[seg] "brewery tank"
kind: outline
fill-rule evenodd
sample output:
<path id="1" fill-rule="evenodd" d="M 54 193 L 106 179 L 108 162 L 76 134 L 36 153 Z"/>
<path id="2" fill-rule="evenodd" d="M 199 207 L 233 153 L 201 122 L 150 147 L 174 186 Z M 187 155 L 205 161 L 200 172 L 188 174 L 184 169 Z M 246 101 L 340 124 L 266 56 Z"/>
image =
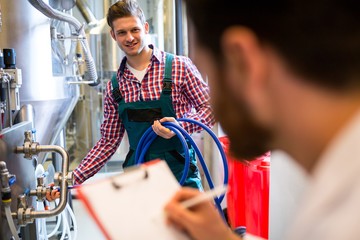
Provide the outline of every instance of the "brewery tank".
<path id="1" fill-rule="evenodd" d="M 24 144 L 24 131 L 31 131 L 36 134 L 36 141 L 45 145 L 52 145 L 58 140 L 59 135 L 77 102 L 79 94 L 79 85 L 67 83 L 78 79 L 74 74 L 74 65 L 73 60 L 75 55 L 74 51 L 77 40 L 65 38 L 70 32 L 68 24 L 55 20 L 51 20 L 36 9 L 26 0 L 11 1 L 7 0 L 0 0 L 1 16 L 0 49 L 14 49 L 16 53 L 16 68 L 21 69 L 22 75 L 22 85 L 19 90 L 20 106 L 26 107 L 25 111 L 14 111 L 13 126 L 4 125 L 0 134 L 10 150 L 7 158 L 1 159 L 6 162 L 10 173 L 16 175 L 16 183 L 11 187 L 12 195 L 11 211 L 15 212 L 17 208 L 16 197 L 22 194 L 28 189 L 35 189 L 35 166 L 45 161 L 45 155 L 41 154 L 31 160 L 25 159 L 23 155 L 13 153 L 13 149 Z M 6 219 L 2 216 L 0 220 L 0 240 L 10 239 L 10 232 Z M 30 224 L 35 231 L 30 230 L 22 231 L 24 239 L 38 239 L 35 224 Z M 35 200 L 28 198 L 28 205 L 35 208 Z M 29 121 L 16 123 L 20 119 Z M 25 118 L 30 115 L 30 119 Z"/>

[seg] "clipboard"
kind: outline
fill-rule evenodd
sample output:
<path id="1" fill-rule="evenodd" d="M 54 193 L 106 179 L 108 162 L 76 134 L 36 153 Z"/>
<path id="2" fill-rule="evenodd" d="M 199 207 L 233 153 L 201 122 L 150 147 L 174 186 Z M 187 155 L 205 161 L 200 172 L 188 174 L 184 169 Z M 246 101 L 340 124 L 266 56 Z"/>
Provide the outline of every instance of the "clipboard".
<path id="1" fill-rule="evenodd" d="M 179 184 L 165 161 L 157 160 L 146 163 L 140 166 L 128 168 L 124 173 L 106 178 L 90 184 L 84 184 L 77 189 L 79 197 L 86 208 L 95 221 L 106 238 L 113 240 L 138 240 L 146 239 L 169 240 L 191 240 L 188 236 L 181 232 L 167 225 L 165 221 L 164 206 L 170 199 L 180 188 Z"/>

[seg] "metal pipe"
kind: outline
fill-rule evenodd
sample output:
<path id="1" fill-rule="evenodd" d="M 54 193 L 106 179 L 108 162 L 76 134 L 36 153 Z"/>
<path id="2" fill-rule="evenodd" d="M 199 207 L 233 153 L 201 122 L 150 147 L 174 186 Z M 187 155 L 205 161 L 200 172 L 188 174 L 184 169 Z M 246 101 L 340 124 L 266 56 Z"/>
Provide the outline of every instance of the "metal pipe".
<path id="1" fill-rule="evenodd" d="M 89 78 L 92 83 L 88 85 L 92 86 L 96 86 L 99 85 L 100 82 L 98 77 L 97 74 L 96 67 L 90 51 L 90 49 L 87 41 L 86 38 L 80 40 L 81 45 L 83 48 L 84 53 L 85 57 L 85 62 L 87 66 L 88 71 L 90 76 Z"/>
<path id="2" fill-rule="evenodd" d="M 63 162 L 62 167 L 61 180 L 60 178 L 61 183 L 60 188 L 61 186 L 60 193 L 60 200 L 59 204 L 55 209 L 44 211 L 32 211 L 31 213 L 31 217 L 34 218 L 45 218 L 55 216 L 62 212 L 65 208 L 66 206 L 68 193 L 67 188 L 68 186 L 67 179 L 69 164 L 69 156 L 67 152 L 62 147 L 54 145 L 38 145 L 36 149 L 40 152 L 55 152 L 60 154 L 62 158 Z"/>
<path id="3" fill-rule="evenodd" d="M 82 0 L 77 0 L 76 3 L 76 5 L 80 11 L 82 15 L 88 24 L 89 27 L 94 27 L 98 25 L 98 21 L 86 3 Z"/>
<path id="4" fill-rule="evenodd" d="M 33 149 L 29 150 L 33 153 L 48 152 L 55 152 L 60 154 L 62 158 L 62 170 L 60 179 L 60 200 L 59 205 L 55 208 L 51 210 L 41 211 L 31 211 L 29 216 L 31 219 L 38 218 L 46 218 L 58 215 L 63 211 L 66 206 L 68 194 L 67 188 L 68 186 L 67 178 L 69 165 L 69 156 L 65 149 L 59 146 L 53 145 L 35 145 L 31 144 L 30 149 L 31 148 Z M 19 145 L 16 149 L 16 153 L 24 153 L 28 151 L 25 147 Z M 35 146 L 34 150 L 31 146 Z"/>
<path id="5" fill-rule="evenodd" d="M 183 22 L 183 18 L 182 13 L 183 15 L 182 4 L 182 0 L 175 0 L 176 7 L 175 5 L 176 13 L 176 52 L 178 55 L 182 55 L 184 54 L 183 43 Z"/>
<path id="6" fill-rule="evenodd" d="M 37 9 L 46 16 L 52 19 L 56 19 L 58 20 L 67 22 L 74 27 L 77 33 L 79 33 L 82 31 L 83 25 L 74 17 L 70 15 L 54 9 L 50 6 L 41 0 L 28 0 L 31 5 Z"/>
<path id="7" fill-rule="evenodd" d="M 97 86 L 100 82 L 98 78 L 96 69 L 94 61 L 91 55 L 90 49 L 87 43 L 86 39 L 86 35 L 84 29 L 84 27 L 77 19 L 70 15 L 59 11 L 54 9 L 47 4 L 41 0 L 28 0 L 30 4 L 40 11 L 42 13 L 48 17 L 54 19 L 67 22 L 74 27 L 79 38 L 85 54 L 85 62 L 87 66 L 89 73 L 89 78 L 92 83 L 91 86 Z"/>
<path id="8" fill-rule="evenodd" d="M 90 81 L 69 81 L 66 83 L 70 85 L 73 84 L 77 85 L 86 84 L 91 84 L 94 82 Z"/>

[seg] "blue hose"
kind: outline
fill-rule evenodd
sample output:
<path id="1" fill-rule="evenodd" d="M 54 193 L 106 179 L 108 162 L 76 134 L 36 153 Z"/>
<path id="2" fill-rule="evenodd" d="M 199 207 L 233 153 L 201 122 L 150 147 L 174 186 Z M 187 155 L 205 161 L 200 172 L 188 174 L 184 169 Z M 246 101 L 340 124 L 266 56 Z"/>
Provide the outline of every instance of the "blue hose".
<path id="1" fill-rule="evenodd" d="M 177 121 L 181 122 L 186 122 L 195 124 L 201 127 L 207 132 L 209 133 L 209 134 L 213 139 L 217 146 L 221 156 L 223 162 L 224 172 L 224 179 L 223 184 L 226 185 L 228 184 L 228 175 L 229 175 L 228 171 L 228 167 L 227 158 L 224 150 L 219 140 L 212 130 L 204 124 L 198 121 L 192 119 L 184 118 L 179 118 L 181 119 L 177 119 Z M 206 161 L 203 161 L 204 165 L 202 165 L 203 168 L 207 170 L 208 170 L 206 165 L 205 162 Z M 222 195 L 221 198 L 221 202 L 223 201 L 224 195 Z M 210 184 L 210 182 L 208 179 L 208 183 Z M 208 174 L 209 175 L 209 179 L 210 179 L 210 175 Z M 201 154 L 199 150 L 200 156 Z M 194 145 L 196 145 L 195 142 Z"/>
<path id="2" fill-rule="evenodd" d="M 172 122 L 164 122 L 163 125 L 175 133 L 179 139 L 183 147 L 185 155 L 185 162 L 184 171 L 182 176 L 179 182 L 183 185 L 187 177 L 189 169 L 190 163 L 190 159 L 189 150 L 186 139 L 194 149 L 204 172 L 207 181 L 211 190 L 214 188 L 214 185 L 208 169 L 201 153 L 195 142 L 187 132 L 183 128 L 176 124 Z M 156 139 L 157 135 L 150 126 L 145 132 L 141 138 L 138 144 L 135 154 L 135 162 L 137 165 L 143 163 L 145 158 L 145 154 L 154 140 Z M 226 156 L 224 151 L 219 140 L 209 127 L 198 121 L 191 119 L 180 118 L 176 121 L 188 122 L 197 125 L 201 127 L 210 134 L 217 146 L 221 155 L 223 161 L 224 169 L 224 185 L 228 185 L 228 168 Z M 221 205 L 225 195 L 224 194 L 219 197 L 214 198 L 215 203 L 221 215 L 223 216 Z"/>
<path id="3" fill-rule="evenodd" d="M 145 145 L 143 147 L 139 148 L 140 143 L 140 141 L 136 151 L 135 159 L 136 164 L 140 164 L 144 162 L 145 155 L 150 146 L 152 142 L 157 136 L 157 134 L 152 131 L 153 132 L 149 133 L 149 137 L 145 137 L 145 139 L 142 144 L 142 146 L 145 142 Z M 183 147 L 183 149 L 187 149 L 187 151 L 185 151 L 185 162 L 184 171 L 182 176 L 179 182 L 182 186 L 184 184 L 187 177 L 190 165 L 190 157 L 187 144 L 185 138 L 183 137 L 179 137 L 179 139 Z M 175 128 L 171 126 L 167 127 L 174 132 L 177 136 L 182 136 L 180 132 Z M 141 153 L 138 159 L 136 157 L 138 154 L 138 152 L 142 152 Z M 149 138 L 151 140 L 147 142 L 145 140 Z M 141 149 L 141 151 L 138 151 L 138 149 Z M 151 130 L 153 129 L 150 126 Z M 152 136 L 154 135 L 155 137 Z"/>

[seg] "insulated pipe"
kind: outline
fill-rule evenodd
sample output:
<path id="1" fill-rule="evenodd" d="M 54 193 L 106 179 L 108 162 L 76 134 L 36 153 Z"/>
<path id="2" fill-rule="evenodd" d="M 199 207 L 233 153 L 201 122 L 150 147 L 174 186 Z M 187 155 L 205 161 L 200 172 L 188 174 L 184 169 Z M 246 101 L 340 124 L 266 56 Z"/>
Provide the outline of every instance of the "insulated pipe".
<path id="1" fill-rule="evenodd" d="M 37 154 L 41 152 L 58 152 L 61 156 L 63 161 L 62 165 L 62 169 L 60 181 L 61 182 L 60 187 L 60 201 L 57 207 L 51 210 L 41 211 L 31 211 L 29 216 L 31 219 L 38 218 L 46 218 L 58 215 L 60 213 L 65 209 L 67 201 L 66 201 L 68 194 L 67 188 L 68 186 L 67 178 L 69 165 L 69 155 L 62 147 L 54 145 L 35 145 L 35 148 L 32 143 L 30 151 Z M 16 148 L 16 153 L 24 153 L 29 151 L 22 146 Z"/>
<path id="2" fill-rule="evenodd" d="M 85 54 L 85 62 L 87 66 L 89 73 L 89 79 L 92 83 L 88 85 L 95 86 L 100 83 L 98 78 L 94 61 L 91 55 L 90 49 L 87 43 L 86 36 L 83 26 L 77 19 L 70 15 L 54 9 L 47 4 L 41 0 L 28 0 L 31 5 L 37 9 L 46 16 L 50 18 L 59 20 L 64 21 L 68 23 L 74 27 L 78 36 L 80 36 L 80 40 Z"/>
<path id="3" fill-rule="evenodd" d="M 84 1 L 85 0 L 77 0 L 76 3 L 76 5 L 80 11 L 82 15 L 90 27 L 93 27 L 97 25 L 98 23 L 98 21 L 90 9 Z"/>
<path id="4" fill-rule="evenodd" d="M 87 38 L 84 38 L 80 41 L 83 48 L 83 50 L 85 58 L 85 63 L 86 63 L 89 74 L 89 78 L 91 82 L 89 85 L 92 86 L 97 86 L 100 82 L 98 78 L 96 69 L 94 61 L 92 57 L 88 43 L 86 39 Z"/>

